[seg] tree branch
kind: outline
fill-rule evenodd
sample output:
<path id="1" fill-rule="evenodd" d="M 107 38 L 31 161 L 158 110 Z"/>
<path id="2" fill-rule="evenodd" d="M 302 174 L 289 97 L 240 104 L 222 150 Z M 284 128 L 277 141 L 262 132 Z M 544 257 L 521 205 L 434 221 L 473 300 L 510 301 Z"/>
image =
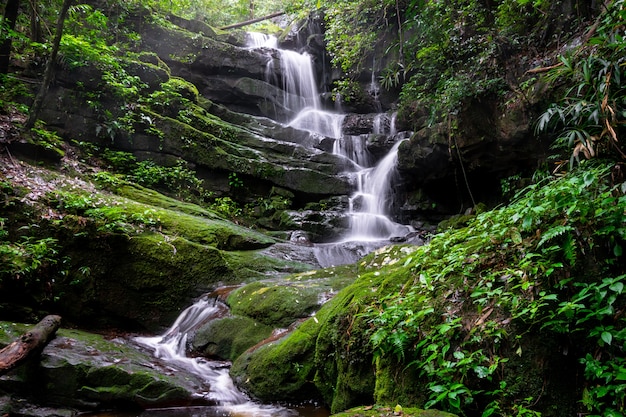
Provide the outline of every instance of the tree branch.
<path id="1" fill-rule="evenodd" d="M 237 28 L 245 26 L 265 20 L 280 16 L 285 14 L 286 12 L 282 11 L 281 12 L 277 12 L 261 17 L 234 24 L 226 26 L 219 28 L 221 30 L 225 30 Z"/>
<path id="2" fill-rule="evenodd" d="M 5 374 L 18 366 L 31 357 L 40 353 L 47 344 L 54 336 L 61 323 L 61 317 L 56 315 L 49 315 L 39 322 L 37 325 L 4 348 L 0 350 L 0 376 Z"/>

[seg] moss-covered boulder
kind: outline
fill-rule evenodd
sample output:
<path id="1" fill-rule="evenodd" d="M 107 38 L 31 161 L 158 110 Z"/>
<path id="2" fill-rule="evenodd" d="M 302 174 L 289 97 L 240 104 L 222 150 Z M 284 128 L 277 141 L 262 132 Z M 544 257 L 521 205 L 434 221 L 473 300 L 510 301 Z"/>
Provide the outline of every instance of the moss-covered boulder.
<path id="1" fill-rule="evenodd" d="M 292 401 L 319 399 L 320 395 L 311 377 L 314 372 L 314 354 L 316 334 L 316 329 L 303 325 L 292 331 L 287 339 L 283 338 L 263 345 L 253 351 L 246 351 L 236 359 L 231 370 L 231 375 L 239 387 L 262 401 L 283 401 L 288 399 Z"/>
<path id="2" fill-rule="evenodd" d="M 286 284 L 278 285 L 265 282 L 256 282 L 247 285 L 235 291 L 229 296 L 228 301 L 233 313 L 250 317 L 264 324 L 279 327 L 287 327 L 297 319 L 306 317 L 319 308 L 318 295 L 318 289 L 305 286 L 300 287 Z"/>
<path id="3" fill-rule="evenodd" d="M 376 405 L 372 406 L 361 406 L 352 408 L 343 412 L 333 414 L 333 417 L 395 417 L 399 416 L 408 417 L 455 417 L 456 415 L 436 410 L 426 410 L 414 408 L 406 408 L 399 405 L 393 406 L 385 406 Z"/>
<path id="4" fill-rule="evenodd" d="M 195 393 L 208 389 L 203 380 L 186 373 L 171 372 L 148 354 L 138 350 L 122 339 L 107 339 L 102 336 L 77 330 L 60 329 L 55 337 L 44 349 L 40 360 L 18 368 L 10 374 L 0 379 L 0 392 L 4 391 L 12 401 L 18 402 L 21 397 L 36 394 L 39 401 L 44 404 L 59 404 L 79 410 L 90 410 L 106 408 L 135 409 L 195 404 L 200 402 Z M 4 322 L 0 322 L 0 346 L 4 346 L 27 330 L 27 325 Z"/>
<path id="5" fill-rule="evenodd" d="M 77 178 L 62 172 L 34 166 L 21 171 L 21 185 L 13 187 L 7 179 L 6 208 L 6 240 L 18 242 L 13 245 L 1 277 L 0 310 L 7 319 L 24 320 L 51 313 L 60 314 L 69 322 L 79 325 L 106 327 L 113 325 L 126 330 L 149 330 L 157 332 L 170 325 L 183 308 L 189 305 L 194 298 L 221 285 L 257 280 L 272 275 L 299 272 L 311 268 L 302 262 L 282 260 L 262 250 L 276 243 L 276 238 L 235 224 L 200 206 L 179 201 L 149 189 L 124 182 L 109 175 L 111 192 L 86 180 L 99 177 Z M 37 249 L 43 276 L 34 272 L 26 276 L 29 257 L 27 249 Z M 42 183 L 40 178 L 47 178 L 49 183 Z M 24 241 L 34 243 L 23 246 Z"/>
<path id="6" fill-rule="evenodd" d="M 200 327 L 190 341 L 193 352 L 205 357 L 214 358 L 220 360 L 234 360 L 246 350 L 267 338 L 272 334 L 273 328 L 264 324 L 258 322 L 248 317 L 240 316 L 232 316 L 212 320 Z"/>
<path id="7" fill-rule="evenodd" d="M 194 353 L 213 358 L 234 360 L 247 350 L 261 344 L 276 340 L 298 322 L 312 315 L 340 289 L 346 286 L 355 279 L 358 269 L 351 265 L 337 268 L 303 271 L 285 276 L 248 283 L 232 291 L 226 298 L 233 315 L 211 321 L 200 327 L 189 339 Z"/>
<path id="8" fill-rule="evenodd" d="M 406 278 L 398 259 L 415 251 L 417 247 L 407 246 L 381 248 L 357 264 L 329 270 L 336 272 L 338 276 L 352 276 L 357 280 L 341 290 L 312 317 L 301 324 L 285 337 L 244 353 L 234 362 L 231 373 L 239 385 L 254 396 L 266 401 L 276 401 L 315 396 L 322 398 L 325 403 L 330 405 L 333 412 L 341 411 L 355 405 L 373 403 L 376 381 L 372 354 L 365 336 L 367 329 L 364 323 L 356 323 L 351 318 L 367 300 L 374 298 L 383 290 L 398 289 Z M 384 274 L 379 271 L 384 266 Z"/>

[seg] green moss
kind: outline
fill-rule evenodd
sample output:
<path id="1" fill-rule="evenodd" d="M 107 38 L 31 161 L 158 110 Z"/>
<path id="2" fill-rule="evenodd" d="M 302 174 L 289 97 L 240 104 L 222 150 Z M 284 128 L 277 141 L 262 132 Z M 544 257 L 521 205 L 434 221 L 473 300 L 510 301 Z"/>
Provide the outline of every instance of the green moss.
<path id="1" fill-rule="evenodd" d="M 375 386 L 375 376 L 371 350 L 367 336 L 367 323 L 358 320 L 359 314 L 368 301 L 387 291 L 397 291 L 407 279 L 404 264 L 417 247 L 405 246 L 385 247 L 369 255 L 356 265 L 291 275 L 287 280 L 295 282 L 311 280 L 338 285 L 345 284 L 358 276 L 356 280 L 342 290 L 316 313 L 314 317 L 305 321 L 283 339 L 263 346 L 252 352 L 247 352 L 237 359 L 233 366 L 233 373 L 252 394 L 266 400 L 285 400 L 318 393 L 327 404 L 332 404 L 332 411 L 338 411 L 359 403 L 372 403 Z M 253 298 L 257 300 L 271 290 L 266 283 L 257 283 L 253 286 L 241 288 L 259 292 Z"/>
<path id="2" fill-rule="evenodd" d="M 175 94 L 179 95 L 193 103 L 197 103 L 198 101 L 199 93 L 195 85 L 179 77 L 171 77 L 167 82 L 162 85 L 163 90 Z"/>
<path id="3" fill-rule="evenodd" d="M 392 417 L 396 416 L 413 417 L 454 417 L 456 415 L 436 410 L 425 410 L 414 408 L 403 407 L 397 408 L 399 406 L 387 406 L 376 405 L 372 406 L 361 406 L 350 409 L 340 413 L 333 414 L 332 417 Z"/>
<path id="4" fill-rule="evenodd" d="M 222 219 L 209 211 L 193 205 L 177 201 L 141 187 L 127 185 L 119 187 L 120 193 L 132 197 L 137 190 L 137 199 L 147 203 L 139 203 L 133 199 L 118 197 L 106 193 L 75 191 L 58 191 L 48 197 L 61 209 L 69 213 L 83 215 L 93 218 L 100 223 L 100 229 L 104 232 L 141 232 L 147 228 L 158 229 L 164 235 L 180 236 L 190 241 L 227 250 L 257 249 L 266 247 L 275 242 L 272 238 Z"/>
<path id="5" fill-rule="evenodd" d="M 231 374 L 242 388 L 250 392 L 263 401 L 283 400 L 288 398 L 293 401 L 302 400 L 309 400 L 315 396 L 316 390 L 311 381 L 314 373 L 313 354 L 316 332 L 311 326 L 300 326 L 293 331 L 288 338 L 272 342 L 257 349 L 252 353 L 246 352 L 237 358 L 231 369 Z"/>
<path id="6" fill-rule="evenodd" d="M 287 327 L 296 320 L 300 318 L 308 317 L 312 311 L 316 310 L 318 305 L 318 290 L 307 286 L 269 285 L 267 283 L 255 282 L 234 291 L 227 299 L 233 313 L 250 317 L 264 324 L 279 327 Z"/>
<path id="7" fill-rule="evenodd" d="M 194 216 L 203 217 L 211 219 L 221 219 L 218 215 L 196 204 L 189 203 L 169 197 L 157 191 L 129 182 L 121 182 L 119 186 L 115 188 L 115 193 L 121 196 L 137 202 Z"/>
<path id="8" fill-rule="evenodd" d="M 257 322 L 247 317 L 236 316 L 212 320 L 197 330 L 192 342 L 194 349 L 200 352 L 204 356 L 216 358 L 223 360 L 234 360 L 247 350 L 271 335 L 273 328 Z"/>
<path id="9" fill-rule="evenodd" d="M 223 253 L 224 258 L 237 278 L 239 283 L 255 280 L 264 279 L 270 276 L 282 276 L 285 274 L 310 270 L 311 266 L 307 264 L 275 258 L 266 255 L 261 251 L 229 251 Z"/>
<path id="10" fill-rule="evenodd" d="M 118 252 L 116 262 L 112 267 L 108 283 L 102 283 L 103 287 L 114 293 L 120 292 L 115 299 L 129 303 L 136 297 L 136 301 L 125 306 L 139 315 L 148 317 L 159 310 L 176 311 L 188 300 L 190 294 L 196 293 L 202 287 L 206 288 L 219 282 L 232 282 L 230 270 L 220 251 L 212 247 L 192 242 L 180 237 L 170 238 L 158 233 L 144 233 L 132 238 L 126 247 Z M 124 302 L 119 306 L 113 306 L 110 308 L 124 308 Z M 128 295 L 120 294 L 125 291 Z"/>

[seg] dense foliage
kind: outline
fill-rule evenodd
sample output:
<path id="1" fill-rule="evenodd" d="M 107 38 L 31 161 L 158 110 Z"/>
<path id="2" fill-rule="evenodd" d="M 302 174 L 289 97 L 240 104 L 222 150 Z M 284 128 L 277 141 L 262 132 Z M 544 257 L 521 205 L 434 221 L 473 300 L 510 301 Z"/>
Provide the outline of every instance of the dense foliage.
<path id="1" fill-rule="evenodd" d="M 359 315 L 369 329 L 367 338 L 377 360 L 392 361 L 401 371 L 414 372 L 427 389 L 425 405 L 463 414 L 538 416 L 542 409 L 541 387 L 522 385 L 508 365 L 523 355 L 537 337 L 559 341 L 584 378 L 574 393 L 579 414 L 624 416 L 626 369 L 623 353 L 626 338 L 623 248 L 626 244 L 626 190 L 623 142 L 626 105 L 624 90 L 624 0 L 607 1 L 594 32 L 577 48 L 571 46 L 541 82 L 564 91 L 563 99 L 550 106 L 537 122 L 539 131 L 557 131 L 557 149 L 567 148 L 568 158 L 558 155 L 560 168 L 569 162 L 573 172 L 555 177 L 547 175 L 522 191 L 510 205 L 477 216 L 465 229 L 445 231 L 406 260 L 408 279 L 402 290 L 382 297 Z M 305 6 L 325 11 L 327 44 L 334 63 L 349 81 L 370 65 L 371 51 L 381 47 L 394 57 L 380 73 L 380 84 L 387 89 L 400 89 L 401 110 L 410 115 L 418 103 L 429 102 L 431 123 L 453 113 L 475 95 L 499 94 L 508 89 L 524 89 L 524 85 L 510 86 L 495 64 L 500 58 L 557 44 L 571 35 L 565 28 L 577 26 L 555 20 L 563 3 L 544 0 L 450 1 L 406 0 L 331 0 L 305 5 L 296 1 L 288 7 L 292 11 Z M 89 104 L 102 120 L 96 135 L 113 144 L 119 135 L 132 135 L 138 129 L 160 139 L 165 133 L 156 126 L 154 114 L 157 110 L 182 123 L 202 122 L 195 114 L 198 91 L 190 84 L 175 78 L 148 94 L 147 86 L 127 71 L 127 65 L 140 57 L 139 37 L 126 23 L 135 8 L 150 6 L 153 10 L 201 19 L 216 27 L 282 8 L 280 2 L 151 0 L 110 3 L 111 18 L 95 6 L 80 4 L 70 10 L 58 62 L 68 69 L 93 64 L 100 72 L 97 89 L 84 89 Z M 39 301 L 56 301 L 46 290 L 69 273 L 57 239 L 43 234 L 36 224 L 22 224 L 0 215 L 0 287 L 22 285 L 25 292 L 44 294 Z M 101 172 L 92 176 L 95 182 L 110 190 L 131 181 L 168 192 L 176 197 L 210 204 L 213 210 L 226 217 L 239 217 L 246 208 L 227 197 L 215 199 L 184 161 L 166 168 L 105 147 L 84 149 L 83 153 L 117 174 Z M 56 207 L 69 215 L 81 215 L 105 233 L 130 233 L 135 229 L 160 227 L 159 220 L 151 210 L 130 214 L 88 194 L 60 192 L 53 194 Z M 42 65 L 50 46 L 30 33 L 30 16 L 24 8 L 15 29 L 3 28 L 0 40 L 13 39 L 13 59 L 19 65 Z M 15 97 L 28 89 L 19 79 L 1 73 L 0 104 L 4 113 L 28 111 Z M 44 27 L 51 27 L 60 2 L 51 0 L 34 4 Z M 59 148 L 60 139 L 40 124 L 30 132 L 39 145 Z M 19 188 L 0 182 L 0 204 L 8 211 L 19 199 Z M 246 186 L 233 172 L 228 179 L 234 195 Z M 258 200 L 257 205 L 288 207 L 289 200 Z M 102 106 L 107 96 L 120 101 L 116 114 Z M 582 2 L 570 2 L 580 9 L 575 23 L 590 18 Z M 608 159 L 574 165 L 582 156 Z"/>
<path id="2" fill-rule="evenodd" d="M 458 109 L 472 98 L 487 93 L 500 94 L 511 89 L 520 89 L 519 85 L 508 85 L 512 81 L 504 78 L 498 66 L 503 60 L 520 52 L 540 54 L 544 47 L 566 41 L 580 23 L 590 16 L 589 4 L 580 1 L 562 2 L 512 0 L 486 1 L 474 0 L 436 1 L 418 0 L 373 2 L 375 1 L 330 1 L 323 3 L 327 24 L 326 39 L 334 64 L 343 69 L 348 80 L 357 77 L 363 68 L 371 68 L 376 72 L 383 87 L 389 89 L 401 88 L 401 109 L 409 114 L 417 102 L 430 104 L 431 122 L 439 120 L 445 115 Z M 378 68 L 370 54 L 378 48 L 384 50 L 386 56 L 393 56 L 383 68 Z M 349 83 L 344 80 L 338 84 L 338 90 L 344 93 Z M 566 7 L 573 7 L 576 11 L 575 15 L 565 15 Z"/>
<path id="3" fill-rule="evenodd" d="M 626 181 L 614 175 L 619 167 L 601 164 L 587 167 L 558 180 L 547 179 L 521 191 L 517 200 L 506 207 L 478 215 L 467 228 L 446 231 L 407 260 L 412 276 L 403 290 L 382 299 L 364 315 L 371 326 L 371 343 L 377 355 L 394 359 L 407 368 L 415 368 L 429 391 L 426 407 L 437 407 L 461 414 L 483 410 L 482 415 L 541 415 L 541 393 L 527 381 L 521 385 L 513 365 L 517 356 L 533 355 L 530 341 L 537 337 L 559 343 L 578 361 L 585 378 L 584 390 L 575 393 L 581 404 L 581 410 L 592 415 L 622 415 L 626 369 L 621 352 L 626 338 L 626 323 L 624 319 L 626 272 L 622 260 L 625 239 Z"/>
<path id="4" fill-rule="evenodd" d="M 587 159 L 598 156 L 626 159 L 626 154 L 620 140 L 624 135 L 624 126 L 626 122 L 626 97 L 624 81 L 626 75 L 624 57 L 626 50 L 624 38 L 626 27 L 626 10 L 623 0 L 611 2 L 611 7 L 602 15 L 597 27 L 584 45 L 559 58 L 561 62 L 551 69 L 546 78 L 553 84 L 562 85 L 565 91 L 563 99 L 553 105 L 544 112 L 538 123 L 537 128 L 544 131 L 556 129 L 559 133 L 554 147 L 572 149 L 570 160 L 570 167 L 583 156 Z"/>

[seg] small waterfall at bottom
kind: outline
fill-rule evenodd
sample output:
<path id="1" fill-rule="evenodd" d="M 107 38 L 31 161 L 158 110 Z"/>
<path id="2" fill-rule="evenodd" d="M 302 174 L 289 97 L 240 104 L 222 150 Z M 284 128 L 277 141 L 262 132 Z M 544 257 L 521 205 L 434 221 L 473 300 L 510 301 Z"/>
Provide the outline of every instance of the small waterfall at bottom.
<path id="1" fill-rule="evenodd" d="M 214 361 L 203 358 L 187 357 L 186 352 L 187 338 L 202 325 L 210 320 L 222 317 L 228 312 L 228 307 L 219 301 L 208 297 L 204 297 L 183 311 L 174 323 L 163 335 L 154 337 L 136 337 L 132 339 L 138 344 L 153 351 L 156 358 L 170 365 L 174 371 L 182 371 L 191 373 L 201 378 L 205 381 L 207 389 L 197 393 L 198 398 L 217 405 L 211 406 L 204 406 L 148 410 L 141 413 L 139 417 L 295 417 L 308 415 L 297 411 L 276 405 L 267 405 L 254 402 L 245 394 L 237 389 L 229 375 L 230 362 Z"/>

